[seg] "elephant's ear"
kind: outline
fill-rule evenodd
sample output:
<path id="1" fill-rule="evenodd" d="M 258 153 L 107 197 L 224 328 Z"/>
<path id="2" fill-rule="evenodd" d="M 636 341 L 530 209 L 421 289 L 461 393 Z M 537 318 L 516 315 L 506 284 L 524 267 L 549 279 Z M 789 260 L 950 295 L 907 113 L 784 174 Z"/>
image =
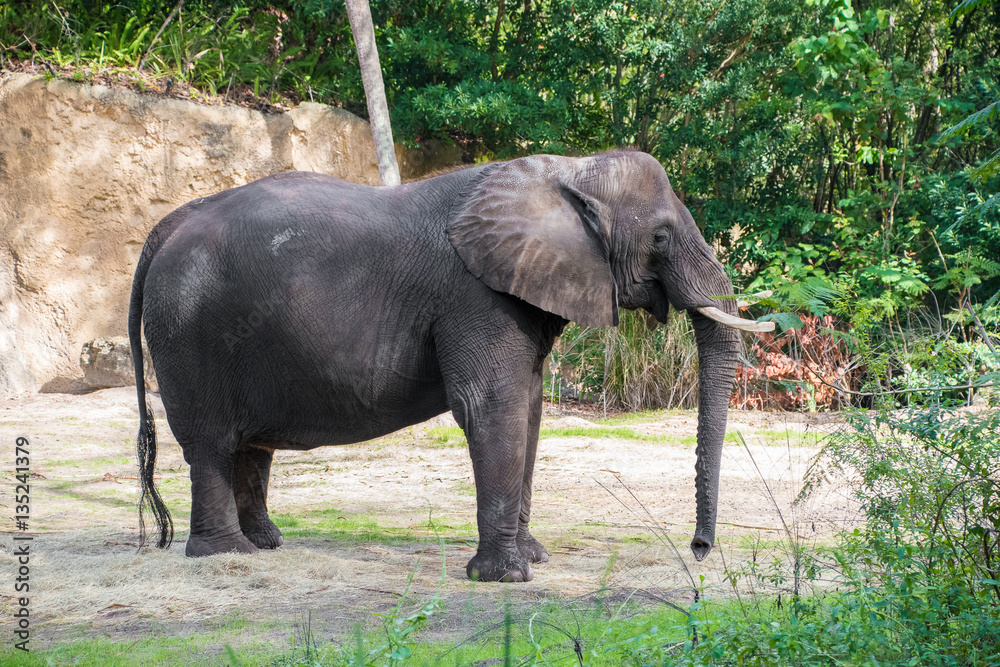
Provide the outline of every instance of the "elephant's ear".
<path id="1" fill-rule="evenodd" d="M 576 188 L 588 158 L 577 159 L 552 156 L 534 156 L 488 167 L 484 176 L 456 204 L 447 230 L 451 242 L 471 273 L 495 290 L 516 296 L 542 309 L 587 326 L 605 327 L 618 325 L 617 289 L 609 261 L 609 228 L 600 203 Z"/>

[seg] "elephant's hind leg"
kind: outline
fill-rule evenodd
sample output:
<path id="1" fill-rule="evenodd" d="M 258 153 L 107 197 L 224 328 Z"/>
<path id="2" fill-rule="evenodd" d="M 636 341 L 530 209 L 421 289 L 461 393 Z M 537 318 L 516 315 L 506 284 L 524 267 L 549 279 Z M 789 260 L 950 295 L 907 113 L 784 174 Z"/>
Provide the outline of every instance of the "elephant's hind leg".
<path id="1" fill-rule="evenodd" d="M 266 503 L 270 470 L 274 450 L 248 446 L 237 450 L 234 459 L 234 472 L 233 487 L 238 515 L 240 529 L 245 537 L 258 548 L 272 549 L 282 545 L 283 537 L 279 529 L 269 518 Z"/>
<path id="2" fill-rule="evenodd" d="M 246 538 L 240 528 L 233 486 L 234 463 L 232 454 L 217 446 L 181 444 L 191 468 L 190 474 L 192 487 L 191 531 L 186 547 L 186 555 L 190 557 L 206 556 L 225 552 L 254 553 L 258 548 Z"/>

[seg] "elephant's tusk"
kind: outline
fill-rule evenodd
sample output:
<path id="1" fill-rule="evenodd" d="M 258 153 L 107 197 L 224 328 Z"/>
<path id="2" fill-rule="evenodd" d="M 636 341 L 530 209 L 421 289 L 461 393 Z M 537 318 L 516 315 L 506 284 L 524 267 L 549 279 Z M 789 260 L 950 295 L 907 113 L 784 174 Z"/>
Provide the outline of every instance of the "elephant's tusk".
<path id="1" fill-rule="evenodd" d="M 741 300 L 737 301 L 738 308 L 744 308 L 750 305 L 757 300 L 769 297 L 774 293 L 770 290 L 766 290 L 759 292 L 752 295 L 746 300 Z"/>
<path id="2" fill-rule="evenodd" d="M 772 332 L 775 327 L 774 321 L 764 322 L 760 323 L 730 315 L 715 307 L 711 306 L 696 307 L 695 310 L 705 316 L 724 325 L 744 331 L 759 332 Z"/>

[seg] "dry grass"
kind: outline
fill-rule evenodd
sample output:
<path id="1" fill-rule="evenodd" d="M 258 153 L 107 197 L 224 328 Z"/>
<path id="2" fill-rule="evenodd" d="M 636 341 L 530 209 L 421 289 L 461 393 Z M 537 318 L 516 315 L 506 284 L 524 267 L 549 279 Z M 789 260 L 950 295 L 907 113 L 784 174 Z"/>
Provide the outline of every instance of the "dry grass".
<path id="1" fill-rule="evenodd" d="M 107 632 L 126 639 L 152 632 L 175 632 L 238 612 L 251 622 L 295 624 L 305 609 L 337 637 L 358 620 L 372 620 L 371 611 L 395 604 L 413 572 L 412 600 L 421 600 L 439 590 L 450 599 L 463 599 L 445 617 L 449 632 L 470 632 L 481 616 L 465 614 L 466 607 L 496 615 L 497 585 L 473 584 L 465 578 L 465 564 L 475 551 L 475 514 L 470 457 L 463 447 L 441 447 L 430 434 L 453 423 L 446 417 L 369 444 L 276 454 L 269 504 L 272 513 L 285 517 L 286 546 L 271 552 L 192 559 L 183 556 L 189 497 L 188 469 L 163 420 L 159 419 L 158 483 L 179 527 L 176 543 L 168 551 L 136 551 L 136 484 L 132 449 L 137 417 L 130 389 L 74 397 L 39 395 L 0 403 L 0 442 L 10 442 L 15 433 L 27 434 L 32 444 L 32 469 L 43 475 L 32 482 L 32 530 L 40 531 L 32 545 L 32 614 L 42 645 L 73 635 Z M 603 584 L 620 590 L 639 588 L 664 596 L 689 587 L 689 574 L 706 577 L 706 584 L 725 587 L 719 555 L 695 565 L 686 548 L 694 516 L 693 446 L 659 441 L 661 434 L 680 441 L 694 435 L 697 421 L 694 412 L 656 413 L 630 422 L 629 429 L 646 438 L 589 437 L 583 421 L 547 418 L 543 425 L 552 436 L 542 441 L 536 466 L 533 529 L 552 554 L 551 562 L 535 566 L 535 582 L 502 588 L 514 604 L 592 596 Z M 719 537 L 730 559 L 758 547 L 741 546 L 752 534 L 779 537 L 782 524 L 740 445 L 732 444 L 724 452 Z M 769 435 L 778 426 L 760 413 L 733 416 L 734 427 L 746 432 L 763 473 L 788 513 L 797 490 L 797 477 L 816 449 L 803 442 L 794 447 Z M 622 507 L 598 482 L 611 488 L 620 480 L 633 490 L 660 528 L 675 536 L 681 559 L 631 507 Z M 831 503 L 801 510 L 801 516 L 823 528 L 850 508 Z M 0 535 L 0 563 L 7 572 L 14 566 L 12 535 Z M 11 597 L 0 598 L 0 615 L 10 612 Z M 427 514 L 446 543 L 442 554 Z M 440 584 L 441 558 L 446 560 L 446 579 Z"/>
<path id="2" fill-rule="evenodd" d="M 226 610 L 259 607 L 264 599 L 278 591 L 290 599 L 302 598 L 318 589 L 344 580 L 345 563 L 335 553 L 299 546 L 251 555 L 223 554 L 197 559 L 183 558 L 183 542 L 168 550 L 146 549 L 141 552 L 126 546 L 107 546 L 110 540 L 94 531 L 79 531 L 35 539 L 33 544 L 32 577 L 40 583 L 32 596 L 33 610 L 39 615 L 63 624 L 82 623 L 117 616 L 188 620 L 214 616 Z M 10 537 L 4 537 L 0 542 L 0 562 L 6 570 L 15 566 Z"/>

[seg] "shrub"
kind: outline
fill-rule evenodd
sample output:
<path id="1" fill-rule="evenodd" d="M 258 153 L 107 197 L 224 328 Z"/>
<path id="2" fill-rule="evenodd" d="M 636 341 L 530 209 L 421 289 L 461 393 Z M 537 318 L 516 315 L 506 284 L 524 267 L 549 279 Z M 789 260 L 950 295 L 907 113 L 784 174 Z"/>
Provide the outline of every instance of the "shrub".
<path id="1" fill-rule="evenodd" d="M 655 326 L 650 316 L 641 312 L 621 311 L 619 327 L 601 330 L 586 329 L 574 324 L 568 325 L 552 351 L 550 362 L 550 375 L 547 388 L 553 401 L 565 393 L 591 400 L 604 400 L 608 407 L 636 411 L 660 408 L 693 407 L 697 404 L 697 351 L 689 318 L 674 313 L 666 325 Z"/>
<path id="2" fill-rule="evenodd" d="M 899 657 L 916 655 L 919 664 L 1000 664 L 1000 553 L 1000 413 L 913 407 L 904 411 L 848 412 L 848 426 L 830 439 L 807 476 L 806 493 L 834 473 L 846 480 L 868 516 L 866 526 L 847 536 L 836 554 L 842 578 L 855 597 L 875 600 L 871 626 L 891 635 Z"/>
<path id="3" fill-rule="evenodd" d="M 837 330 L 838 323 L 833 316 L 803 315 L 801 328 L 788 330 L 785 334 L 761 333 L 751 341 L 748 357 L 738 369 L 732 402 L 734 406 L 765 409 L 777 406 L 786 409 L 807 409 L 813 412 L 819 408 L 840 409 L 846 402 L 844 393 L 835 388 L 855 389 L 857 384 L 858 360 L 851 338 Z"/>

